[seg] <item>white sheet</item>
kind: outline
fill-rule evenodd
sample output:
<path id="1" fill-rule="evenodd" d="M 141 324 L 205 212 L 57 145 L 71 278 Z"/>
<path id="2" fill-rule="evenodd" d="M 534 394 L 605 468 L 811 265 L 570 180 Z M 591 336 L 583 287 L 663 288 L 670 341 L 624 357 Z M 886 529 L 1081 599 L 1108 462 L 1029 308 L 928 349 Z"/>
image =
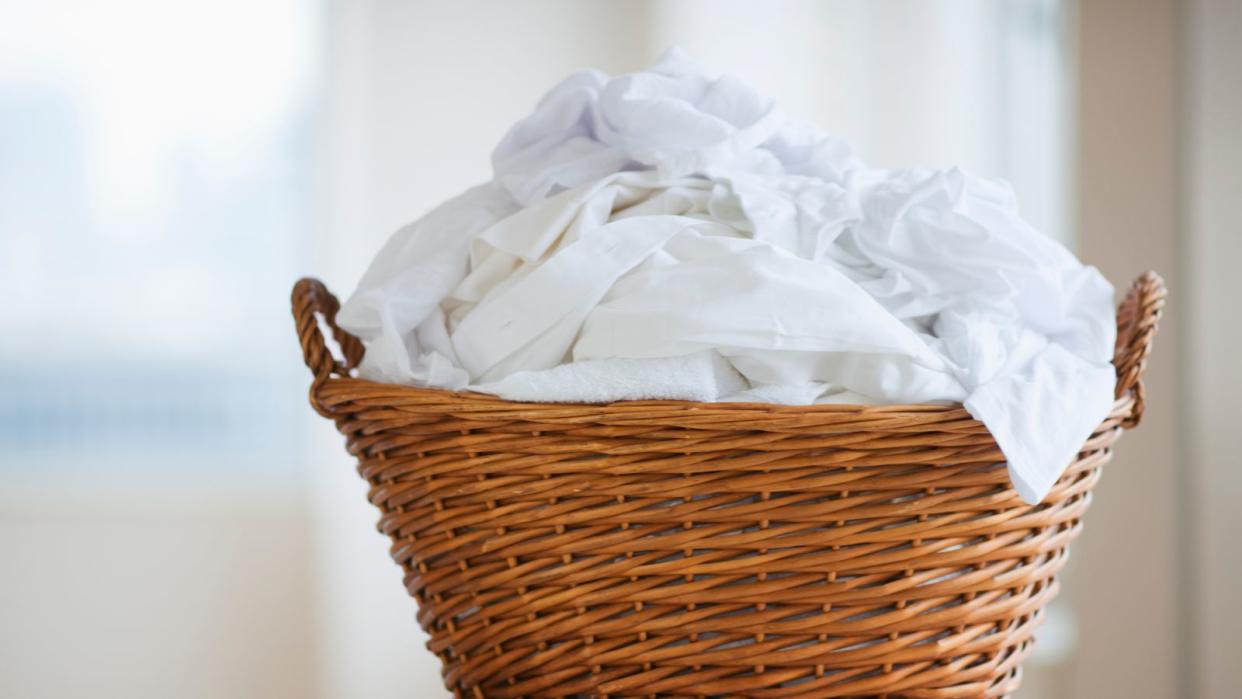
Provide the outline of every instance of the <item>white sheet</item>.
<path id="1" fill-rule="evenodd" d="M 494 152 L 495 180 L 467 192 L 393 235 L 337 318 L 368 345 L 362 373 L 379 380 L 489 392 L 516 400 L 602 402 L 638 398 L 881 403 L 960 402 L 992 431 L 1006 456 L 1014 486 L 1029 503 L 1041 499 L 1112 404 L 1113 288 L 1095 271 L 1021 220 L 1008 185 L 950 171 L 866 169 L 839 140 L 786 118 L 771 100 L 731 77 L 714 78 L 674 51 L 648 72 L 612 78 L 597 72 L 576 73 L 550 92 L 532 115 L 516 124 Z"/>

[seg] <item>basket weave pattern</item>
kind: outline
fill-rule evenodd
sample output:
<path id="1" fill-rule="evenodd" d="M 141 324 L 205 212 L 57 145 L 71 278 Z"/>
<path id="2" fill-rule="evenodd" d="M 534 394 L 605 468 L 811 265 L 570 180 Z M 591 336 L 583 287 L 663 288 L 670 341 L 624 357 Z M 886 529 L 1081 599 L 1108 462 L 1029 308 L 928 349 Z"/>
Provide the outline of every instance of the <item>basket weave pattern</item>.
<path id="1" fill-rule="evenodd" d="M 1004 458 L 985 427 L 959 406 L 786 406 L 647 401 L 599 405 L 516 404 L 490 396 L 374 383 L 349 376 L 365 351 L 359 341 L 335 326 L 336 301 L 317 280 L 301 280 L 293 291 L 293 310 L 306 362 L 314 375 L 310 402 L 345 435 L 392 547 L 450 690 L 460 697 L 592 696 L 913 697 L 1003 697 L 1015 690 L 1042 608 L 1058 590 L 1057 578 L 1113 444 L 1143 413 L 1142 375 L 1166 293 L 1160 277 L 1148 272 L 1135 282 L 1119 313 L 1117 401 L 1109 414 L 1041 505 L 1025 505 L 1010 485 Z M 337 360 L 323 343 L 321 318 L 342 348 Z"/>

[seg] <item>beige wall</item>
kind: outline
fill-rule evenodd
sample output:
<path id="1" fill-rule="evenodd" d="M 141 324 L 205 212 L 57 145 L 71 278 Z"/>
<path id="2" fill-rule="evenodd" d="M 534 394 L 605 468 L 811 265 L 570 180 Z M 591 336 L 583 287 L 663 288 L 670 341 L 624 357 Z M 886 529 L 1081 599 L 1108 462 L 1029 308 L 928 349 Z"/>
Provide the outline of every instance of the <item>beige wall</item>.
<path id="1" fill-rule="evenodd" d="M 1127 436 L 1100 490 L 1066 587 L 1084 626 L 1073 672 L 1062 679 L 1066 697 L 1189 697 L 1233 699 L 1242 685 L 1242 601 L 1242 548 L 1236 539 L 1242 530 L 1242 475 L 1238 455 L 1242 453 L 1242 368 L 1236 348 L 1242 346 L 1237 269 L 1242 260 L 1242 74 L 1242 4 L 1232 0 L 1095 0 L 1080 3 L 1080 232 L 1083 256 L 1117 280 L 1151 267 L 1165 275 L 1173 297 L 1149 372 L 1149 414 L 1142 428 Z"/>
<path id="2" fill-rule="evenodd" d="M 1188 571 L 1183 606 L 1190 624 L 1183 652 L 1189 689 L 1201 698 L 1224 699 L 1238 696 L 1242 685 L 1242 600 L 1237 592 L 1242 588 L 1242 506 L 1242 429 L 1238 428 L 1242 412 L 1242 311 L 1239 307 L 1238 265 L 1242 263 L 1242 87 L 1242 3 L 1235 0 L 1193 0 L 1185 13 L 1183 67 L 1186 77 L 1183 118 L 1184 179 L 1182 184 L 1185 238 L 1181 303 L 1177 305 L 1186 329 L 1186 370 L 1183 374 L 1190 398 L 1183 420 L 1190 478 L 1185 501 L 1187 555 L 1182 560 Z"/>
<path id="3" fill-rule="evenodd" d="M 1076 543 L 1065 590 L 1079 620 L 1080 642 L 1068 672 L 1061 677 L 1063 696 L 1099 699 L 1164 699 L 1183 696 L 1178 667 L 1183 631 L 1179 618 L 1179 546 L 1178 515 L 1186 469 L 1178 449 L 1178 422 L 1183 396 L 1177 374 L 1184 317 L 1174 308 L 1163 322 L 1147 377 L 1150 401 L 1143 426 L 1125 436 L 1098 490 L 1081 539 Z M 1184 293 L 1179 269 L 1177 123 L 1178 20 L 1175 0 L 1090 0 L 1079 3 L 1079 138 L 1078 197 L 1080 256 L 1098 267 L 1124 292 L 1124 285 L 1149 267 L 1163 274 L 1179 304 Z"/>

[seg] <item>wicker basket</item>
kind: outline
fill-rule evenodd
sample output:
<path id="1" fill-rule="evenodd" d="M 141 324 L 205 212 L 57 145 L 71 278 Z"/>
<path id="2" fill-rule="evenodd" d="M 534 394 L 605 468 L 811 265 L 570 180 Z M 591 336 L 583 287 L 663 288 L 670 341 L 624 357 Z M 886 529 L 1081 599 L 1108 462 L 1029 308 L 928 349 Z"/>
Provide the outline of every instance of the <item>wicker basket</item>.
<path id="1" fill-rule="evenodd" d="M 310 403 L 346 436 L 400 566 L 448 688 L 460 697 L 588 696 L 919 697 L 1004 697 L 1015 689 L 1043 607 L 1058 590 L 1057 579 L 1113 443 L 1143 415 L 1142 375 L 1165 297 L 1162 279 L 1150 272 L 1136 280 L 1119 312 L 1117 401 L 1109 414 L 1041 505 L 1025 505 L 1010 486 L 1002 455 L 985 427 L 956 406 L 787 406 L 649 401 L 594 405 L 524 404 L 482 395 L 381 384 L 349 377 L 365 351 L 359 341 L 334 325 L 338 302 L 318 281 L 302 279 L 293 290 L 293 311 L 306 363 L 314 374 Z M 343 349 L 340 361 L 325 346 L 319 316 Z"/>

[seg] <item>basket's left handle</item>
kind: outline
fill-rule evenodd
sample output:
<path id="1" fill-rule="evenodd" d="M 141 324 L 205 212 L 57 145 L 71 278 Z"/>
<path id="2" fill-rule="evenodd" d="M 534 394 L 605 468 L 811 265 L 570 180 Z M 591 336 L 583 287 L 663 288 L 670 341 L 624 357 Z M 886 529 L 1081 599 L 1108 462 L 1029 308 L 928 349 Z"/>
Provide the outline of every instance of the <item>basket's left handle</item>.
<path id="1" fill-rule="evenodd" d="M 346 377 L 353 368 L 357 366 L 365 350 L 359 339 L 341 329 L 336 323 L 336 315 L 340 307 L 339 302 L 320 281 L 310 278 L 302 278 L 294 285 L 292 293 L 292 312 L 305 363 L 314 376 L 310 392 L 310 402 L 317 412 L 327 417 L 332 416 L 321 404 L 317 395 L 317 389 L 332 376 Z M 319 325 L 320 316 L 330 329 L 341 351 L 344 360 L 338 360 L 327 346 Z"/>

